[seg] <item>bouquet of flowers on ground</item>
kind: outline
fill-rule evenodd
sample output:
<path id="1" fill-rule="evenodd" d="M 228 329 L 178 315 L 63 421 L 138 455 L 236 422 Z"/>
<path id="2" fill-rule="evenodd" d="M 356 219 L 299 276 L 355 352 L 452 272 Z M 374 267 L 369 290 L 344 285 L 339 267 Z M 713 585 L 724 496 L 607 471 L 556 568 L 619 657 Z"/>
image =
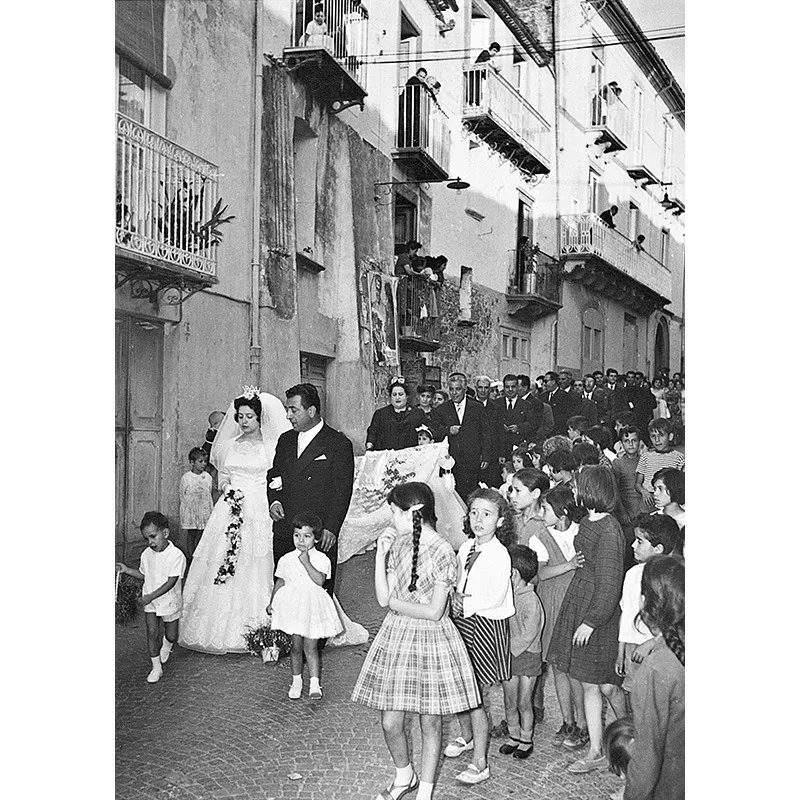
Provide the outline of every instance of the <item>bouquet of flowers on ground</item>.
<path id="1" fill-rule="evenodd" d="M 271 624 L 267 622 L 258 626 L 248 626 L 243 634 L 248 651 L 255 655 L 261 655 L 264 662 L 277 661 L 278 657 L 289 653 L 291 646 L 291 640 L 288 634 L 282 631 L 272 629 Z"/>

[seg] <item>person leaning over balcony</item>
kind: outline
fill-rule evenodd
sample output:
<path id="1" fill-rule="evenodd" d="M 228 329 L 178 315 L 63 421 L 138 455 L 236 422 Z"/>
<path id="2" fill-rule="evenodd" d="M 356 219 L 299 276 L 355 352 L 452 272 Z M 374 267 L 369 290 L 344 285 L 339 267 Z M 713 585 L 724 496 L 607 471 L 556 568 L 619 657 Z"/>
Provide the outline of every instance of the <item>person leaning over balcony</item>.
<path id="1" fill-rule="evenodd" d="M 423 97 L 422 92 L 427 90 L 426 78 L 428 74 L 426 68 L 420 66 L 414 75 L 407 80 L 399 99 L 399 114 L 398 147 L 404 148 L 413 147 L 420 147 L 421 119 Z"/>
<path id="2" fill-rule="evenodd" d="M 493 59 L 499 54 L 501 48 L 499 43 L 495 42 L 491 42 L 488 49 L 483 50 L 477 57 L 475 62 L 476 64 L 483 63 L 488 63 L 495 71 L 499 71 L 499 68 Z"/>
<path id="3" fill-rule="evenodd" d="M 394 275 L 399 277 L 408 276 L 413 276 L 417 274 L 412 265 L 414 259 L 418 257 L 418 253 L 422 246 L 420 242 L 412 240 L 405 245 L 405 249 L 398 257 L 395 263 Z"/>
<path id="4" fill-rule="evenodd" d="M 610 208 L 603 212 L 599 215 L 600 219 L 610 228 L 614 229 L 616 226 L 614 222 L 614 216 L 616 216 L 619 210 L 617 205 L 612 205 Z"/>

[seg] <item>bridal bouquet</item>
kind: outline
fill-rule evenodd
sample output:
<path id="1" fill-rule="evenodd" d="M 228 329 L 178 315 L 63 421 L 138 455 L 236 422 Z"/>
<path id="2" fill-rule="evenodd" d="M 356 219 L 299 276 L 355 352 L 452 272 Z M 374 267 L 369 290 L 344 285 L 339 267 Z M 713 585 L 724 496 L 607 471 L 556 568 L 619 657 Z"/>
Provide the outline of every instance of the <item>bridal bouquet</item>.
<path id="1" fill-rule="evenodd" d="M 237 489 L 229 489 L 224 496 L 225 502 L 229 505 L 230 513 L 230 521 L 226 530 L 226 535 L 228 542 L 228 548 L 224 559 L 213 582 L 218 585 L 226 582 L 228 578 L 234 576 L 241 543 L 241 528 L 243 523 L 242 506 L 244 495 L 242 491 Z"/>

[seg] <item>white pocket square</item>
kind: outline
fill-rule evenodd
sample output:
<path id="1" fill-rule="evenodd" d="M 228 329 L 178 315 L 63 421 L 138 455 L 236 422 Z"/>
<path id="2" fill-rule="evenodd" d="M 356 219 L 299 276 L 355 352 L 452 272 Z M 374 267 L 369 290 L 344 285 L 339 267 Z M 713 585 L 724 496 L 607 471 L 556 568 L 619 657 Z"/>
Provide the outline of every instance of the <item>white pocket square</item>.
<path id="1" fill-rule="evenodd" d="M 315 458 L 314 460 L 317 461 L 327 460 L 327 456 L 325 454 L 321 454 L 321 455 Z"/>
<path id="2" fill-rule="evenodd" d="M 282 476 L 275 476 L 269 483 L 269 488 L 278 491 L 282 490 Z"/>

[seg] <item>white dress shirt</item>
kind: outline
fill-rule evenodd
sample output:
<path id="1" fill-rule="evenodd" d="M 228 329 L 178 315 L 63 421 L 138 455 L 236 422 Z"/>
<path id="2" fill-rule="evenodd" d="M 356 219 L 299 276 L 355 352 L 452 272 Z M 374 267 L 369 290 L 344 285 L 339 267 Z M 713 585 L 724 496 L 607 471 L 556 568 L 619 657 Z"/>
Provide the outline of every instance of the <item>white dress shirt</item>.
<path id="1" fill-rule="evenodd" d="M 465 409 L 466 401 L 466 395 L 460 403 L 454 403 L 456 412 L 458 416 L 459 423 L 463 423 L 463 418 Z"/>
<path id="2" fill-rule="evenodd" d="M 463 604 L 463 611 L 465 619 L 475 614 L 491 619 L 504 619 L 512 616 L 515 611 L 511 581 L 511 560 L 507 549 L 494 537 L 485 544 L 477 547 L 478 557 L 475 561 L 467 577 L 465 573 L 465 566 L 473 540 L 469 539 L 462 544 L 457 555 L 459 569 L 458 590 L 463 591 L 466 584 L 466 593 Z"/>
<path id="3" fill-rule="evenodd" d="M 324 422 L 321 418 L 320 421 L 312 428 L 306 431 L 298 432 L 297 449 L 297 457 L 300 457 L 308 445 L 315 437 L 323 426 Z"/>

